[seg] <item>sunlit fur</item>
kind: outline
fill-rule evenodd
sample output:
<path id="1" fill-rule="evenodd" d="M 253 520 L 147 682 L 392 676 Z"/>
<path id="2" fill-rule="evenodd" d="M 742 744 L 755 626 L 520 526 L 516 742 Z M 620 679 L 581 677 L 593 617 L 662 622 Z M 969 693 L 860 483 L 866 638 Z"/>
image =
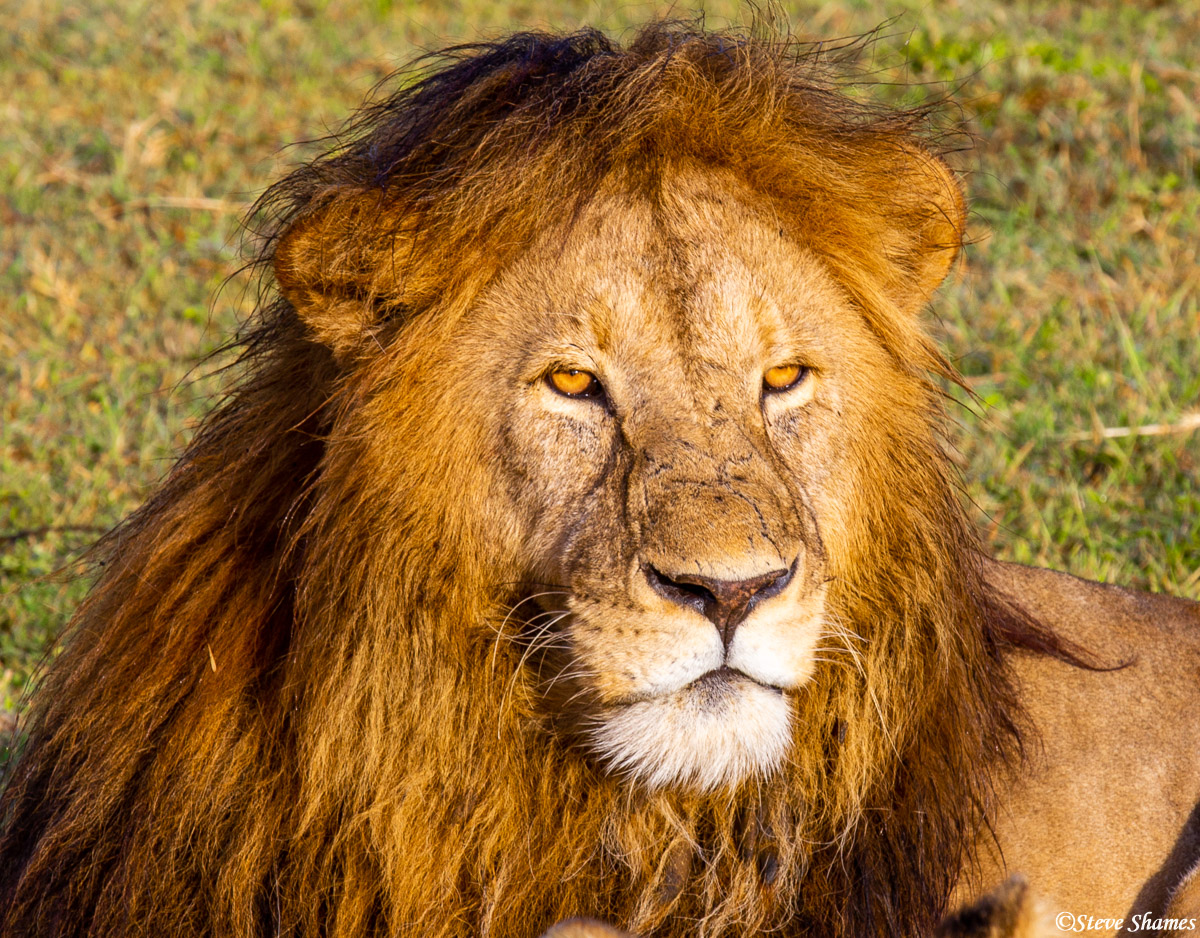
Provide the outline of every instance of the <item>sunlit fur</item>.
<path id="1" fill-rule="evenodd" d="M 652 25 L 623 49 L 593 32 L 565 38 L 523 35 L 434 59 L 425 78 L 364 112 L 332 151 L 271 188 L 261 205 L 265 262 L 288 284 L 290 303 L 268 295 L 243 338 L 243 372 L 149 501 L 100 545 L 98 577 L 36 699 L 26 748 L 0 806 L 0 933 L 13 936 L 527 936 L 568 915 L 591 915 L 658 936 L 749 934 L 766 928 L 851 938 L 924 934 L 937 920 L 988 810 L 996 767 L 1016 756 L 1019 719 L 1001 649 L 1014 644 L 1054 651 L 1052 639 L 992 596 L 939 439 L 942 400 L 930 375 L 952 375 L 915 316 L 954 256 L 962 222 L 958 192 L 920 140 L 927 112 L 879 109 L 838 91 L 827 55 L 815 47 Z M 481 430 L 494 388 L 438 369 L 438 356 L 481 292 L 544 231 L 565 230 L 607 179 L 650 201 L 675 161 L 730 172 L 765 202 L 789 241 L 807 244 L 854 305 L 885 362 L 864 376 L 878 405 L 831 459 L 857 480 L 826 525 L 829 625 L 835 658 L 786 698 L 787 753 L 776 771 L 704 793 L 684 785 L 639 786 L 554 725 L 510 611 L 554 532 L 498 507 L 526 494 L 504 469 L 519 455 Z M 746 697 L 742 712 L 779 703 Z"/>

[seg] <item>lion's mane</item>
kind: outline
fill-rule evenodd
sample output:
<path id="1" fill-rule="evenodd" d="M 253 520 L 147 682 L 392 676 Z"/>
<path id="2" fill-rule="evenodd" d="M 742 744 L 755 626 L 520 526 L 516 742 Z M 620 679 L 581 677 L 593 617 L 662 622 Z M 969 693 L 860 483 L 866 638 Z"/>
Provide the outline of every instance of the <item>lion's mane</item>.
<path id="1" fill-rule="evenodd" d="M 623 47 L 591 30 L 565 37 L 531 34 L 445 52 L 391 97 L 364 110 L 331 151 L 275 184 L 259 205 L 264 263 L 286 273 L 335 270 L 346 309 L 322 323 L 269 292 L 242 338 L 242 374 L 149 501 L 99 545 L 99 576 L 35 700 L 27 744 L 2 797 L 0 932 L 6 935 L 368 936 L 533 935 L 557 919 L 586 913 L 658 936 L 771 929 L 829 935 L 921 934 L 935 923 L 986 819 L 996 772 L 1018 757 L 1020 716 L 1003 656 L 1013 646 L 1062 654 L 1051 636 L 993 596 L 937 430 L 943 419 L 937 379 L 954 373 L 896 297 L 913 277 L 914 242 L 939 225 L 957 245 L 962 219 L 931 216 L 921 168 L 929 111 L 878 108 L 839 88 L 827 49 L 657 23 Z M 459 427 L 431 387 L 411 386 L 399 402 L 390 378 L 421 358 L 422 345 L 544 226 L 570 215 L 614 173 L 650 194 L 668 162 L 682 157 L 732 169 L 775 204 L 785 224 L 823 257 L 901 367 L 912 400 L 854 456 L 873 465 L 864 529 L 846 533 L 847 555 L 833 558 L 829 604 L 847 636 L 840 666 L 825 666 L 797 697 L 797 735 L 788 763 L 775 776 L 715 795 L 636 790 L 557 738 L 520 666 L 522 648 L 507 613 L 522 558 L 499 555 L 473 505 L 492 480 L 486 459 L 460 460 Z M 309 249 L 276 257 L 289 232 L 307 225 Z"/>

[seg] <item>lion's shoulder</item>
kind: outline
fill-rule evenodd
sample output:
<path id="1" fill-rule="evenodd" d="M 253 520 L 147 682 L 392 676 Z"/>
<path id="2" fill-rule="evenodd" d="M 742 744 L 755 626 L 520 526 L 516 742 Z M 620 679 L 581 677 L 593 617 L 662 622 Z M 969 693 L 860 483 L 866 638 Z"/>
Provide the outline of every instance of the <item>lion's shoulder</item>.
<path id="1" fill-rule="evenodd" d="M 991 581 L 1041 622 L 1080 647 L 1105 668 L 1091 671 L 1043 655 L 1015 652 L 1011 658 L 1025 712 L 1034 732 L 1028 736 L 1027 758 L 995 816 L 997 840 L 1005 845 L 1003 859 L 993 853 L 985 881 L 994 881 L 1011 872 L 1024 873 L 1031 882 L 1059 884 L 1060 893 L 1045 897 L 1063 909 L 1086 909 L 1097 917 L 1125 917 L 1130 909 L 1158 911 L 1200 847 L 1192 816 L 1200 799 L 1200 769 L 1194 755 L 1200 748 L 1200 722 L 1194 718 L 1200 696 L 1200 605 L 1190 601 L 1087 581 L 1063 573 L 1011 564 L 995 564 Z M 1066 862 L 1077 872 L 1073 880 L 1052 873 Z M 1085 830 L 1077 822 L 1082 812 L 1093 820 Z M 1140 894 L 1132 883 L 1146 883 Z"/>

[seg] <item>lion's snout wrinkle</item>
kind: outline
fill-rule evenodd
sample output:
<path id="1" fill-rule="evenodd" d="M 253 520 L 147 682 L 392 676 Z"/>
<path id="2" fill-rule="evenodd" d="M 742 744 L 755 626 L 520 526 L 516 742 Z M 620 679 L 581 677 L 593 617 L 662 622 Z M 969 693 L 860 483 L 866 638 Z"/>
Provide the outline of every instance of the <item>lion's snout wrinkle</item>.
<path id="1" fill-rule="evenodd" d="M 631 503 L 640 512 L 641 554 L 647 563 L 683 593 L 672 592 L 668 599 L 717 611 L 727 602 L 711 590 L 712 602 L 686 587 L 709 588 L 703 581 L 743 584 L 775 572 L 769 584 L 752 589 L 748 601 L 792 569 L 805 548 L 801 518 L 791 493 L 763 453 L 764 445 L 752 445 L 744 436 L 721 433 L 704 434 L 698 441 L 684 438 L 697 435 L 695 426 L 674 445 L 660 445 L 656 460 L 644 455 L 631 477 Z M 716 587 L 735 606 L 739 604 L 727 587 Z M 672 471 L 662 471 L 664 463 L 672 466 Z M 718 459 L 706 453 L 722 453 Z"/>
<path id="2" fill-rule="evenodd" d="M 791 580 L 794 567 L 777 569 L 755 576 L 735 580 L 721 579 L 683 571 L 666 573 L 646 563 L 642 569 L 653 590 L 672 602 L 699 611 L 716 627 L 726 650 L 731 644 L 735 631 L 759 602 L 781 592 Z"/>

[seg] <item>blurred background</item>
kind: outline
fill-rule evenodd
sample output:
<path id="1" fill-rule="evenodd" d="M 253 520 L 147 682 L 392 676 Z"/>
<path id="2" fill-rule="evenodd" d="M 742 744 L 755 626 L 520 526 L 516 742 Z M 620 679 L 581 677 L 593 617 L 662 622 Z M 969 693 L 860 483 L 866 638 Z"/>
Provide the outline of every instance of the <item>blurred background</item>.
<path id="1" fill-rule="evenodd" d="M 265 0 L 258 4 L 209 0 L 0 0 L 0 721 L 11 715 L 85 589 L 79 551 L 144 499 L 221 386 L 220 357 L 206 359 L 250 311 L 255 296 L 250 280 L 237 277 L 241 212 L 267 184 L 320 146 L 307 143 L 333 131 L 382 79 L 415 53 L 527 26 L 564 30 L 591 24 L 617 34 L 654 16 L 704 14 L 710 27 L 746 23 L 750 9 L 735 3 L 607 3 L 564 0 Z M 929 322 L 975 395 L 954 390 L 952 438 L 961 455 L 965 491 L 984 537 L 997 555 L 1090 577 L 1200 598 L 1200 37 L 1200 3 L 847 0 L 777 5 L 797 35 L 833 40 L 879 29 L 863 63 L 879 83 L 869 93 L 906 102 L 951 90 L 977 146 L 954 157 L 967 182 L 973 210 L 967 255 L 933 304 Z"/>

